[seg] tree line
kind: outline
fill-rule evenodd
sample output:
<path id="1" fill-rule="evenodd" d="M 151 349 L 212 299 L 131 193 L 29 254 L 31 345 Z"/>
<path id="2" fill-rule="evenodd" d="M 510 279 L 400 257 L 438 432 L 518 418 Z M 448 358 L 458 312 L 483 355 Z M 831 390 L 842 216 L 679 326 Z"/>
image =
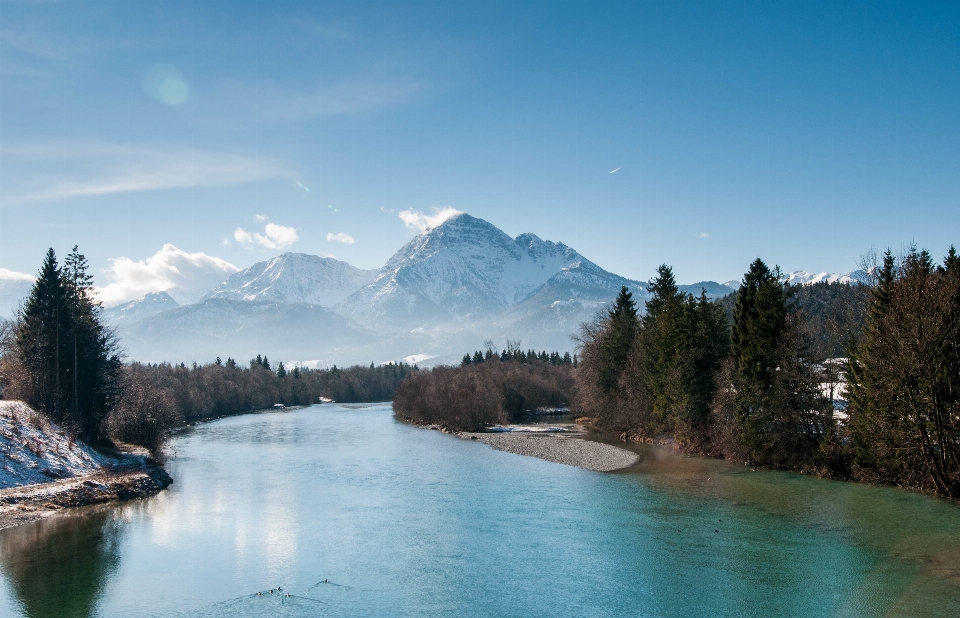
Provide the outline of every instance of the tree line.
<path id="1" fill-rule="evenodd" d="M 870 286 L 798 287 L 787 284 L 781 272 L 758 259 L 751 264 L 735 296 L 715 302 L 678 291 L 670 267 L 661 265 L 649 288 L 652 295 L 642 316 L 626 287 L 606 314 L 582 328 L 577 385 L 579 409 L 595 418 L 597 427 L 632 440 L 673 440 L 687 450 L 756 465 L 765 465 L 852 479 L 906 485 L 960 498 L 960 261 L 952 248 L 939 266 L 926 251 L 912 249 L 899 259 L 887 250 Z M 846 357 L 841 367 L 850 407 L 838 411 L 826 385 L 838 380 L 824 360 L 842 350 Z"/>
<path id="2" fill-rule="evenodd" d="M 409 375 L 400 385 L 394 396 L 394 412 L 400 418 L 421 424 L 438 424 L 455 431 L 478 431 L 493 425 L 519 420 L 529 411 L 542 407 L 566 407 L 571 405 L 575 397 L 574 360 L 569 354 L 525 352 L 509 345 L 500 355 L 489 348 L 485 354 L 465 355 L 460 367 L 441 366 Z"/>

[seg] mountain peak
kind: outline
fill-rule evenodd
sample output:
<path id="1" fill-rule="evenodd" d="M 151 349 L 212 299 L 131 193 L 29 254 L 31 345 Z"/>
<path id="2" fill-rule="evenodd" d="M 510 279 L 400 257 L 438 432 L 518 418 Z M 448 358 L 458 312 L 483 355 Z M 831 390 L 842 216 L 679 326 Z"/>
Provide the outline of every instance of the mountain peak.
<path id="1" fill-rule="evenodd" d="M 558 276 L 568 285 L 580 285 L 589 279 L 585 276 L 565 276 L 566 271 L 586 264 L 588 268 L 576 271 L 589 273 L 590 290 L 603 288 L 616 278 L 617 290 L 622 279 L 604 271 L 564 244 L 543 240 L 531 233 L 521 234 L 515 239 L 485 220 L 461 213 L 412 239 L 386 263 L 375 281 L 346 300 L 343 310 L 367 318 L 385 318 L 392 321 L 419 322 L 427 319 L 444 321 L 453 318 L 478 318 L 495 316 L 523 301 Z M 566 290 L 564 300 L 580 295 Z"/>
<path id="2" fill-rule="evenodd" d="M 374 279 L 375 271 L 359 269 L 345 262 L 331 258 L 298 253 L 285 253 L 266 261 L 260 262 L 233 275 L 201 300 L 216 298 L 249 301 L 266 301 L 286 303 L 303 303 L 332 306 Z"/>

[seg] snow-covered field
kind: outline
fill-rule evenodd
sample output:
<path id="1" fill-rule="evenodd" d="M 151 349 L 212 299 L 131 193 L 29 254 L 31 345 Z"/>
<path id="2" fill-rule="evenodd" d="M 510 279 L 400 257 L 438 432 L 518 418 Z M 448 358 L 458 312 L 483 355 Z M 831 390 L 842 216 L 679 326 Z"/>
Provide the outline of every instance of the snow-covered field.
<path id="1" fill-rule="evenodd" d="M 22 402 L 16 401 L 0 401 L 0 489 L 49 482 L 55 480 L 92 474 L 102 470 L 106 466 L 117 462 L 72 439 L 70 435 Z"/>

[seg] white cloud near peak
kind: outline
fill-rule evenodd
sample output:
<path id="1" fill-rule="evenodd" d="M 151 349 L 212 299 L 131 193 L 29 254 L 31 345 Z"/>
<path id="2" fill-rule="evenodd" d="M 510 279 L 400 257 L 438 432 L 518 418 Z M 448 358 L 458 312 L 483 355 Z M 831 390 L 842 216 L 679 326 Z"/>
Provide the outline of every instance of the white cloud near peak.
<path id="1" fill-rule="evenodd" d="M 326 237 L 328 242 L 336 242 L 344 244 L 354 244 L 356 239 L 342 232 L 336 233 L 338 234 L 328 233 Z"/>
<path id="2" fill-rule="evenodd" d="M 455 216 L 464 213 L 450 206 L 442 208 L 434 207 L 432 214 L 426 214 L 418 210 L 404 210 L 400 211 L 399 216 L 408 228 L 420 231 L 422 232 L 435 227 Z"/>
<path id="3" fill-rule="evenodd" d="M 11 271 L 5 268 L 0 268 L 0 281 L 35 281 L 35 277 L 32 275 Z"/>
<path id="4" fill-rule="evenodd" d="M 127 257 L 112 258 L 110 267 L 104 272 L 111 283 L 97 289 L 98 300 L 109 306 L 140 298 L 147 294 L 177 288 L 175 298 L 180 302 L 194 302 L 239 269 L 225 260 L 202 253 L 188 253 L 179 249 L 172 244 L 165 244 L 157 253 L 143 260 L 133 260 Z"/>
<path id="5" fill-rule="evenodd" d="M 236 241 L 246 246 L 259 245 L 268 249 L 279 250 L 286 249 L 298 240 L 299 236 L 297 230 L 294 228 L 272 223 L 268 223 L 265 227 L 264 234 L 254 233 L 250 233 L 239 227 L 234 232 L 233 236 Z"/>

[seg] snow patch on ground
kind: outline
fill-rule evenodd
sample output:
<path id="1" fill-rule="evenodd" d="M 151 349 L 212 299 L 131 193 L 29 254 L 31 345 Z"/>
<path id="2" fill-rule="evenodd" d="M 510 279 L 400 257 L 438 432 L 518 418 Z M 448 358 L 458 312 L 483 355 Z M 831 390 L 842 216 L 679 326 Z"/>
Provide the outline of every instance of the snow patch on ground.
<path id="1" fill-rule="evenodd" d="M 16 401 L 0 401 L 0 489 L 48 482 L 59 479 L 89 475 L 117 462 L 72 439 L 68 432 L 54 424 L 22 402 Z"/>

